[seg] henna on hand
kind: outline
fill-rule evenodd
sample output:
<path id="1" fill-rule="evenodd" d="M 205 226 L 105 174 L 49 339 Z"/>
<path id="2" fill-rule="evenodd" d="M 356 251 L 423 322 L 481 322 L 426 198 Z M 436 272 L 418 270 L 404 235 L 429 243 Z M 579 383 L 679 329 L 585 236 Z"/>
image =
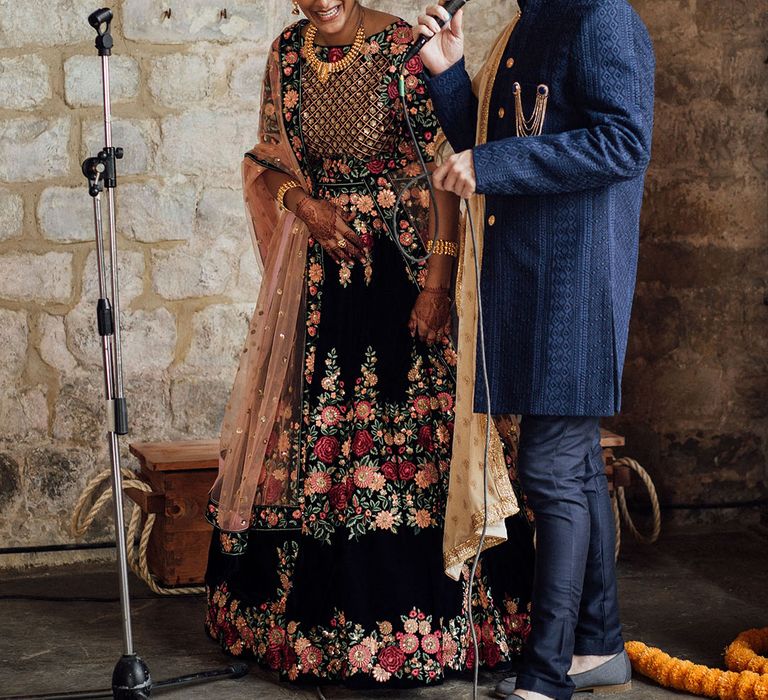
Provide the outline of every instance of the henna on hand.
<path id="1" fill-rule="evenodd" d="M 344 222 L 337 208 L 327 200 L 314 198 L 307 196 L 296 206 L 296 214 L 307 226 L 311 235 L 337 263 L 344 262 L 353 263 L 356 259 L 362 261 L 366 258 L 356 235 Z"/>
<path id="2" fill-rule="evenodd" d="M 442 289 L 424 288 L 417 298 L 412 311 L 409 326 L 412 336 L 417 336 L 423 341 L 430 344 L 440 340 L 451 331 L 451 302 L 448 289 Z"/>

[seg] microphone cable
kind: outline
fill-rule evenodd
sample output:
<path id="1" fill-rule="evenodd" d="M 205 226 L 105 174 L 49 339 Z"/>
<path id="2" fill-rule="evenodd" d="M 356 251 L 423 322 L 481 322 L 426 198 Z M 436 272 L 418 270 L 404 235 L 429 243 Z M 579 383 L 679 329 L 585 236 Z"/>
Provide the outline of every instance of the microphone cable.
<path id="1" fill-rule="evenodd" d="M 480 659 L 478 638 L 474 623 L 473 600 L 475 578 L 485 543 L 489 524 L 488 513 L 488 457 L 490 444 L 492 415 L 484 329 L 480 263 L 478 254 L 476 230 L 468 200 L 464 200 L 471 235 L 477 291 L 477 302 L 479 346 L 485 398 L 486 430 L 483 457 L 483 523 L 480 538 L 470 571 L 467 598 L 468 619 L 474 652 L 473 685 L 473 700 L 478 700 Z M 403 256 L 413 264 L 420 264 L 427 261 L 433 254 L 429 253 L 422 257 L 415 257 L 406 251 L 400 241 L 398 215 L 405 192 L 418 182 L 425 181 L 429 191 L 433 214 L 434 228 L 432 247 L 436 243 L 439 231 L 439 215 L 436 196 L 430 172 L 423 155 L 410 116 L 406 96 L 404 75 L 401 70 L 399 77 L 398 90 L 408 131 L 413 144 L 422 173 L 410 179 L 399 193 L 396 202 L 392 222 L 393 237 Z"/>

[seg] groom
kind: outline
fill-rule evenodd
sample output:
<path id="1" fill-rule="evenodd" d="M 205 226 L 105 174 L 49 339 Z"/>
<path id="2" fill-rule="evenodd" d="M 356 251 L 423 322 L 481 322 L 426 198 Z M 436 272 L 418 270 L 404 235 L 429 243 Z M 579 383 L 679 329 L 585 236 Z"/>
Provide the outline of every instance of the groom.
<path id="1" fill-rule="evenodd" d="M 536 519 L 537 551 L 531 630 L 520 676 L 501 682 L 496 690 L 501 697 L 569 699 L 574 690 L 629 687 L 631 670 L 623 648 L 615 578 L 613 521 L 600 445 L 599 418 L 618 413 L 638 250 L 639 219 L 645 173 L 650 158 L 653 108 L 654 57 L 646 28 L 626 0 L 519 0 L 521 15 L 500 40 L 481 79 L 483 94 L 476 95 L 465 69 L 461 11 L 441 33 L 435 18 L 450 19 L 443 7 L 430 6 L 415 32 L 435 37 L 420 54 L 431 75 L 429 88 L 439 120 L 456 153 L 435 172 L 435 185 L 465 198 L 484 194 L 484 219 L 474 222 L 484 246 L 481 288 L 493 414 L 522 414 L 519 476 Z M 486 411 L 480 378 L 476 382 L 475 411 Z"/>

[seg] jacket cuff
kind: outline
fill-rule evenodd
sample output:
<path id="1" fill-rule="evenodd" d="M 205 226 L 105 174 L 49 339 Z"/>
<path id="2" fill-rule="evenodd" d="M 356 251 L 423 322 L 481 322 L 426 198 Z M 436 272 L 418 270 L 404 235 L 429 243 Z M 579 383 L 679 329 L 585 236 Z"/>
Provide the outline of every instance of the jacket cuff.
<path id="1" fill-rule="evenodd" d="M 510 146 L 500 150 L 498 143 L 487 143 L 473 147 L 473 158 L 477 193 L 485 195 L 492 194 L 516 194 L 514 184 L 510 175 L 510 167 L 515 160 L 514 150 Z"/>
<path id="2" fill-rule="evenodd" d="M 471 83 L 466 70 L 464 56 L 458 62 L 442 73 L 436 76 L 429 76 L 427 83 L 430 94 L 433 98 L 451 95 L 461 88 L 464 83 Z"/>

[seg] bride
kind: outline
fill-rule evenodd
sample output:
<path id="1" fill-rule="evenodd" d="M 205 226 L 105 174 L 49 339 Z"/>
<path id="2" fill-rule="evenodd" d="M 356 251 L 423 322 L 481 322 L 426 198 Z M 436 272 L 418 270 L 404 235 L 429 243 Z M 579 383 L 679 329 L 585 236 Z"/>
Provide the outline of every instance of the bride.
<path id="1" fill-rule="evenodd" d="M 244 191 L 257 253 L 264 266 L 262 287 L 222 429 L 220 473 L 207 514 L 215 528 L 207 574 L 207 631 L 229 655 L 247 655 L 292 681 L 341 681 L 363 685 L 410 685 L 439 683 L 448 671 L 469 670 L 475 663 L 467 616 L 468 569 L 465 565 L 457 583 L 445 576 L 442 547 L 454 418 L 456 352 L 450 337 L 451 279 L 457 250 L 458 202 L 450 195 L 439 193 L 437 242 L 428 263 L 419 263 L 436 228 L 427 190 L 410 184 L 396 212 L 397 197 L 420 170 L 416 148 L 432 164 L 439 136 L 419 57 L 402 65 L 413 34 L 401 19 L 362 6 L 357 0 L 297 0 L 306 18 L 286 28 L 272 44 L 263 89 L 259 144 L 245 157 Z M 508 519 L 509 543 L 484 554 L 472 600 L 482 663 L 491 668 L 518 656 L 527 633 L 533 550 L 530 525 L 523 514 Z M 417 143 L 410 139 L 398 92 L 398 75 L 404 71 L 407 107 Z M 505 455 L 514 479 L 513 457 Z"/>

